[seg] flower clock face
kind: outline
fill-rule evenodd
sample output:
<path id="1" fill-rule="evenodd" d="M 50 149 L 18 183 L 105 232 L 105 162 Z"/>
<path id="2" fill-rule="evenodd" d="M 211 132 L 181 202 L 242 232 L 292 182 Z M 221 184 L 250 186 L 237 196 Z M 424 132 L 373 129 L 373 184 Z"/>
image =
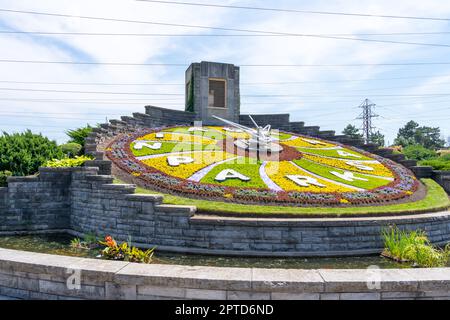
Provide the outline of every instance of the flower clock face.
<path id="1" fill-rule="evenodd" d="M 273 130 L 270 137 L 270 148 L 264 148 L 247 133 L 234 127 L 176 127 L 152 129 L 140 129 L 134 132 L 120 135 L 108 146 L 106 154 L 118 168 L 133 176 L 142 185 L 155 190 L 208 200 L 255 204 L 281 204 L 297 206 L 346 206 L 383 204 L 409 197 L 417 190 L 419 183 L 409 170 L 392 161 L 355 148 L 311 137 Z M 252 141 L 253 147 L 249 146 Z"/>

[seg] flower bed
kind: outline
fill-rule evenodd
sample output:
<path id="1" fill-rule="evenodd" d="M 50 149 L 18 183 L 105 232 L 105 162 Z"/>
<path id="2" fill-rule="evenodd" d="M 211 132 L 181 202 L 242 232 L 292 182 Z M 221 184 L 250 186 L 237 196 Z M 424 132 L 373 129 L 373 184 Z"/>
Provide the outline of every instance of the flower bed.
<path id="1" fill-rule="evenodd" d="M 140 180 L 142 184 L 154 189 L 186 196 L 240 203 L 260 203 L 302 206 L 317 205 L 342 206 L 379 205 L 410 197 L 418 188 L 419 182 L 408 169 L 392 161 L 355 148 L 310 137 L 283 133 L 289 139 L 278 143 L 288 146 L 314 148 L 317 154 L 301 154 L 297 160 L 257 162 L 249 158 L 221 150 L 222 141 L 213 138 L 212 132 L 216 131 L 228 136 L 229 132 L 219 127 L 209 127 L 204 136 L 196 131 L 190 131 L 185 127 L 141 129 L 118 136 L 107 148 L 106 156 L 113 161 L 117 167 Z M 331 147 L 362 157 L 357 160 L 324 156 Z M 158 140 L 162 144 L 159 150 L 144 147 L 139 150 L 134 148 L 137 142 L 151 143 Z M 174 165 L 170 165 L 170 157 L 181 157 L 182 162 L 187 157 L 193 161 Z M 216 177 L 225 169 L 230 178 L 222 181 Z M 188 151 L 180 153 L 177 142 L 181 142 Z M 319 154 L 324 150 L 324 155 Z M 305 180 L 309 185 L 304 185 Z"/>

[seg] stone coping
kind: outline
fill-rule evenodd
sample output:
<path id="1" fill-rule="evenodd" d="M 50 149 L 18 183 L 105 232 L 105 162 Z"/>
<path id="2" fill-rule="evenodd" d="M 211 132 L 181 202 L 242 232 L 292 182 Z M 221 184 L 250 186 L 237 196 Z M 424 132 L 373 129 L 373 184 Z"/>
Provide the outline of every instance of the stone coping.
<path id="1" fill-rule="evenodd" d="M 148 264 L 139 264 L 120 261 L 100 260 L 20 251 L 0 248 L 0 294 L 15 297 L 43 299 L 48 298 L 115 299 L 153 299 L 157 298 L 172 299 L 331 299 L 395 299 L 400 298 L 413 299 L 450 298 L 450 268 L 410 269 L 321 269 L 317 270 L 285 269 L 235 268 Z M 65 281 L 69 276 L 68 270 L 80 270 L 81 288 L 74 290 L 67 289 Z"/>
<path id="2" fill-rule="evenodd" d="M 352 226 L 382 223 L 413 223 L 418 222 L 422 219 L 430 221 L 437 221 L 441 219 L 447 219 L 450 215 L 450 210 L 416 214 L 398 214 L 375 216 L 371 216 L 339 217 L 320 218 L 314 217 L 310 218 L 304 217 L 294 217 L 290 218 L 282 217 L 251 217 L 241 216 L 243 217 L 195 214 L 191 219 L 192 222 L 210 223 L 212 224 L 247 225 L 282 226 L 280 225 L 291 226 L 295 225 L 320 226 L 346 226 L 344 225 Z"/>

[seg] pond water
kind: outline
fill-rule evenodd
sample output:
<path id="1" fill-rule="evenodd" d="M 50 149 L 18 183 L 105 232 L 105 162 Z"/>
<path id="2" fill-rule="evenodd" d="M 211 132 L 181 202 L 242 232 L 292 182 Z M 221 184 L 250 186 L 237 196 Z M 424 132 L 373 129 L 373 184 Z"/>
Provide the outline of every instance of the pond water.
<path id="1" fill-rule="evenodd" d="M 330 258 L 273 258 L 218 256 L 197 255 L 172 253 L 156 251 L 154 258 L 154 263 L 162 264 L 183 265 L 211 266 L 220 267 L 245 267 L 268 268 L 299 269 L 342 269 L 365 268 L 372 266 L 377 266 L 381 268 L 405 268 L 410 266 L 397 263 L 377 255 L 373 256 Z M 88 250 L 72 248 L 69 242 L 74 238 L 67 234 L 50 234 L 46 235 L 10 236 L 4 236 L 0 237 L 0 248 L 13 249 L 36 252 L 80 257 L 95 258 L 99 255 L 99 249 Z"/>

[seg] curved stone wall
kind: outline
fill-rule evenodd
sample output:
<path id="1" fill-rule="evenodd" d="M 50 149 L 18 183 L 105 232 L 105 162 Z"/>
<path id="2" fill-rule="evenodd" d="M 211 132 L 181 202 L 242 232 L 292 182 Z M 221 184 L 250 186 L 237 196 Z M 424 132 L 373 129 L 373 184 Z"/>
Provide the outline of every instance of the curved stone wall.
<path id="1" fill-rule="evenodd" d="M 450 299 L 450 269 L 390 269 L 382 270 L 373 268 L 365 270 L 299 270 L 202 267 L 150 264 L 146 265 L 124 262 L 88 259 L 0 249 L 0 295 L 29 299 L 211 299 L 246 300 L 290 299 L 301 300 L 330 300 L 365 299 L 378 300 L 401 299 Z"/>
<path id="2" fill-rule="evenodd" d="M 2 190 L 3 195 L 0 199 L 0 233 L 66 230 L 78 235 L 92 233 L 102 236 L 109 234 L 125 242 L 130 236 L 135 244 L 144 247 L 158 246 L 160 250 L 197 253 L 272 256 L 331 256 L 356 255 L 381 252 L 382 247 L 381 230 L 391 225 L 410 230 L 420 229 L 426 231 L 431 241 L 436 244 L 450 242 L 450 212 L 431 213 L 392 217 L 330 218 L 305 219 L 297 218 L 246 218 L 218 217 L 196 214 L 196 208 L 192 206 L 179 206 L 163 204 L 163 196 L 144 194 L 135 194 L 135 185 L 127 184 L 113 184 L 113 177 L 108 175 L 98 175 L 98 167 L 84 167 L 82 168 L 41 168 L 39 177 L 14 177 L 9 179 L 8 187 Z"/>

